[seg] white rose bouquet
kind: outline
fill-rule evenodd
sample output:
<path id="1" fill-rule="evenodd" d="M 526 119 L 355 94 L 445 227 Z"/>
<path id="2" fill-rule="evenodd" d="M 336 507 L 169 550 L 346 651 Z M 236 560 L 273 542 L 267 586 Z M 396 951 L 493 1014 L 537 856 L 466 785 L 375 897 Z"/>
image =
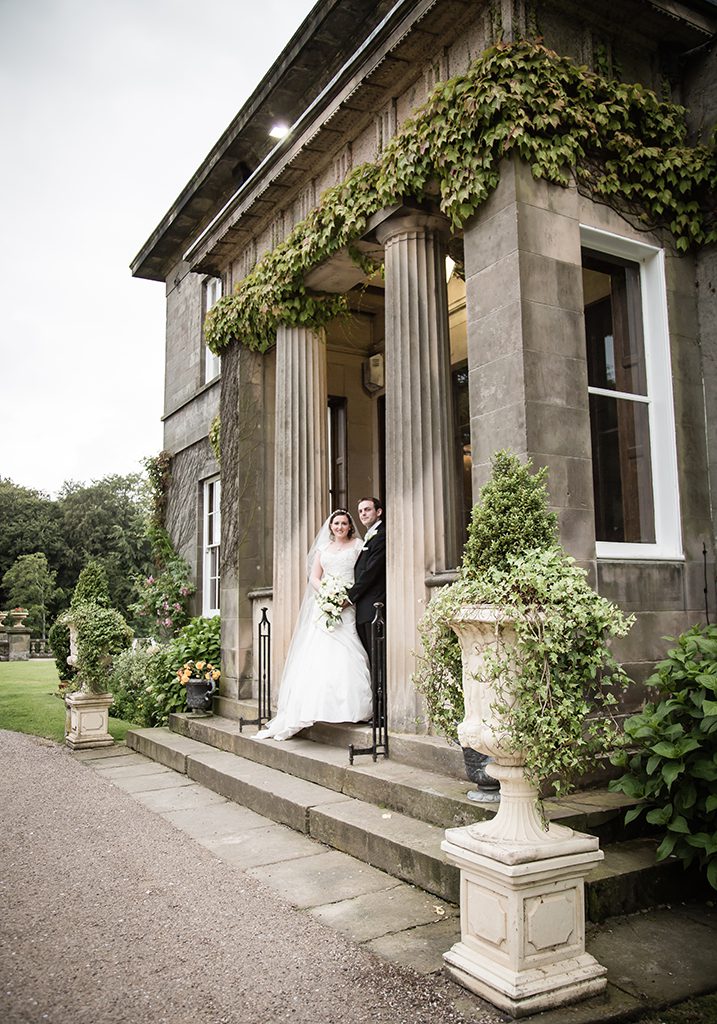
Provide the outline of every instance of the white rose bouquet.
<path id="1" fill-rule="evenodd" d="M 347 596 L 346 586 L 339 578 L 325 575 L 321 580 L 315 599 L 319 608 L 327 630 L 332 633 L 341 618 L 342 609 Z"/>

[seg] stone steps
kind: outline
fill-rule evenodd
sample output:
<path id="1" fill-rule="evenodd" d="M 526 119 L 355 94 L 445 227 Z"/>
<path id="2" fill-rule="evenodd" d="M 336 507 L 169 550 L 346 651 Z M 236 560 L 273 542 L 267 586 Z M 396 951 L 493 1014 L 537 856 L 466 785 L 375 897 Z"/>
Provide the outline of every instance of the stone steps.
<path id="1" fill-rule="evenodd" d="M 460 769 L 456 776 L 414 765 L 426 750 L 428 764 L 440 764 L 441 748 L 456 753 L 442 739 L 418 736 L 390 737 L 391 757 L 373 762 L 369 755 L 356 757 L 353 767 L 348 760 L 348 739 L 365 747 L 369 730 L 348 726 L 322 725 L 282 743 L 256 741 L 253 737 L 256 729 L 250 725 L 240 732 L 238 722 L 217 717 L 200 717 L 184 714 L 170 716 L 170 727 L 172 731 L 339 792 L 444 828 L 458 827 L 485 819 L 494 813 L 495 805 L 482 806 L 468 799 L 467 792 L 473 788 L 464 775 L 462 752 L 458 750 Z M 635 802 L 623 795 L 597 790 L 575 794 L 564 800 L 545 800 L 546 816 L 579 831 L 591 832 L 606 843 L 623 834 L 624 811 Z M 401 761 L 394 756 L 394 748 L 400 745 L 401 751 L 410 759 Z M 303 738 L 312 734 L 315 740 Z"/>
<path id="2" fill-rule="evenodd" d="M 217 718 L 173 716 L 173 728 L 182 732 L 165 729 L 138 729 L 127 732 L 127 745 L 229 799 L 455 904 L 459 898 L 459 873 L 447 863 L 440 848 L 446 823 L 423 819 L 395 808 L 399 803 L 434 818 L 450 818 L 450 826 L 477 820 L 491 813 L 464 798 L 468 783 L 382 761 L 349 767 L 346 751 L 293 739 L 282 744 L 255 742 L 248 733 L 239 734 L 237 724 Z M 656 897 L 665 903 L 684 877 L 677 861 L 654 863 L 655 841 L 644 836 L 628 843 L 606 844 L 605 859 L 586 884 L 586 904 L 590 920 L 598 921 L 653 905 Z M 609 806 L 613 794 L 579 794 L 573 802 L 551 802 L 550 816 L 570 825 L 602 827 L 605 815 L 611 821 L 618 805 Z M 366 798 L 377 793 L 390 797 L 389 802 Z M 448 811 L 437 810 L 444 801 L 451 805 Z"/>

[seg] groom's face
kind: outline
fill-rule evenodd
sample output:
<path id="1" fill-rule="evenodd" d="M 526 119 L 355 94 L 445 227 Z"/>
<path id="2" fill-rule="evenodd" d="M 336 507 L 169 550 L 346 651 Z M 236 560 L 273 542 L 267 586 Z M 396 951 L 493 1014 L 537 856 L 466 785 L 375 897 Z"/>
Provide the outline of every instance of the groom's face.
<path id="1" fill-rule="evenodd" d="M 368 500 L 359 502 L 358 509 L 358 515 L 362 526 L 366 529 L 370 528 L 379 518 L 380 510 L 375 507 L 373 501 Z"/>

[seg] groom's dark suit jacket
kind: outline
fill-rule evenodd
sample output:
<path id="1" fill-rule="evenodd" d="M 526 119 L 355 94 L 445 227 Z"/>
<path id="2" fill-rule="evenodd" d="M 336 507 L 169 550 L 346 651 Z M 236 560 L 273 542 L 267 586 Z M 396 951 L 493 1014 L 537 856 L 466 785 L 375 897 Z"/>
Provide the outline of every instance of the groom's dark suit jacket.
<path id="1" fill-rule="evenodd" d="M 356 607 L 356 624 L 370 623 L 375 615 L 374 602 L 382 602 L 385 607 L 386 595 L 386 586 L 385 549 L 386 541 L 384 525 L 382 521 L 376 533 L 368 542 L 355 563 L 355 582 L 347 592 L 349 601 Z"/>

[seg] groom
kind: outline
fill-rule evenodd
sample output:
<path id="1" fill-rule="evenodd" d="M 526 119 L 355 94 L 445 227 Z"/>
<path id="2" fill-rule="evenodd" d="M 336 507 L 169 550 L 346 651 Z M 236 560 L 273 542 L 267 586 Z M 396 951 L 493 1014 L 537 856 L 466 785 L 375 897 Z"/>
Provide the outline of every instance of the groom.
<path id="1" fill-rule="evenodd" d="M 356 608 L 356 624 L 359 637 L 370 658 L 371 654 L 371 624 L 375 615 L 374 602 L 384 603 L 384 617 L 386 596 L 385 530 L 382 502 L 374 496 L 360 499 L 358 506 L 358 514 L 360 522 L 366 531 L 362 550 L 355 564 L 355 582 L 347 593 L 348 599 Z"/>

